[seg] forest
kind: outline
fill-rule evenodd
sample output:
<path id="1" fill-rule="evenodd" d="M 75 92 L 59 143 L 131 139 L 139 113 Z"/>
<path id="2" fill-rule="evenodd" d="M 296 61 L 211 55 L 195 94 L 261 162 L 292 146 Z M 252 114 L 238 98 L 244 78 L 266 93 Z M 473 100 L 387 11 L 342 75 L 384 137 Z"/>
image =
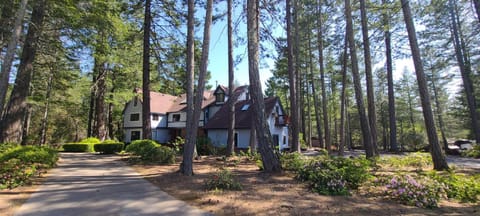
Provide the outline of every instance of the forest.
<path id="1" fill-rule="evenodd" d="M 431 150 L 436 170 L 447 168 L 441 153 L 453 139 L 470 139 L 480 143 L 479 105 L 480 91 L 480 4 L 478 0 L 397 1 L 383 0 L 379 1 L 295 0 L 230 1 L 120 0 L 109 1 L 97 0 L 13 0 L 0 3 L 0 57 L 1 63 L 0 86 L 0 142 L 44 145 L 78 141 L 87 137 L 123 140 L 122 113 L 125 103 L 135 96 L 134 89 L 142 86 L 144 102 L 149 101 L 147 93 L 153 91 L 177 95 L 187 93 L 190 121 L 197 118 L 199 101 L 193 96 L 212 86 L 207 83 L 212 76 L 207 66 L 215 62 L 209 58 L 210 37 L 216 39 L 219 35 L 210 35 L 212 25 L 228 25 L 229 65 L 223 73 L 229 73 L 229 88 L 235 86 L 235 65 L 242 61 L 248 61 L 249 83 L 256 106 L 257 135 L 262 144 L 271 142 L 262 129 L 266 123 L 261 117 L 263 96 L 278 96 L 289 113 L 292 151 L 315 144 L 330 151 L 358 148 L 365 149 L 367 157 L 374 157 L 380 151 L 408 151 Z M 265 65 L 265 59 L 273 59 L 274 63 L 269 69 L 273 75 L 264 83 L 260 82 L 259 67 Z M 264 161 L 275 157 L 270 146 L 259 147 Z M 413 68 L 398 69 L 399 60 L 412 59 Z M 196 132 L 187 136 L 187 144 L 196 140 Z M 239 46 L 248 50 L 248 57 L 237 51 Z M 273 164 L 268 170 L 280 169 Z M 184 156 L 193 153 L 186 150 Z M 148 109 L 142 114 L 148 116 Z"/>

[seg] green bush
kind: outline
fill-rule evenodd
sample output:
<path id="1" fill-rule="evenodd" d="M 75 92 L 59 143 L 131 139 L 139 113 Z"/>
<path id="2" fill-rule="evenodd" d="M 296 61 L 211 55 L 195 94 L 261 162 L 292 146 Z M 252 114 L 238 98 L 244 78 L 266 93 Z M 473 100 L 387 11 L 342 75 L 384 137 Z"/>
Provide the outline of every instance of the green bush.
<path id="1" fill-rule="evenodd" d="M 175 152 L 179 153 L 183 152 L 183 147 L 185 143 L 185 139 L 180 136 L 177 136 L 174 140 L 168 143 L 167 146 L 170 147 L 175 150 Z"/>
<path id="2" fill-rule="evenodd" d="M 154 162 L 170 164 L 175 162 L 175 151 L 168 147 L 159 145 L 159 144 L 152 140 L 136 140 L 126 147 L 126 151 L 138 156 L 140 160 L 147 162 Z"/>
<path id="3" fill-rule="evenodd" d="M 1 154 L 9 150 L 10 149 L 20 146 L 18 144 L 10 143 L 0 143 L 0 154 Z"/>
<path id="4" fill-rule="evenodd" d="M 77 143 L 85 143 L 94 144 L 101 143 L 101 142 L 98 138 L 94 137 L 91 137 L 84 139 Z"/>
<path id="5" fill-rule="evenodd" d="M 441 198 L 445 196 L 445 188 L 442 184 L 437 181 L 426 178 L 418 177 L 416 179 L 408 175 L 394 175 L 389 182 L 385 185 L 386 189 L 386 193 L 391 199 L 398 200 L 404 204 L 418 206 L 416 207 L 431 208 L 438 207 L 438 203 Z"/>
<path id="6" fill-rule="evenodd" d="M 242 186 L 239 182 L 235 180 L 233 175 L 229 170 L 225 169 L 220 169 L 220 170 L 210 177 L 204 182 L 204 186 L 206 190 L 242 190 Z"/>
<path id="7" fill-rule="evenodd" d="M 448 198 L 451 198 L 459 200 L 463 202 L 470 202 L 474 203 L 479 200 L 480 192 L 480 175 L 474 176 L 467 176 L 462 174 L 458 174 L 451 172 L 441 174 L 434 171 L 428 174 L 429 177 L 447 186 L 446 191 Z"/>
<path id="8" fill-rule="evenodd" d="M 158 162 L 164 164 L 171 164 L 175 163 L 175 158 L 176 154 L 174 150 L 168 147 L 164 146 L 156 146 L 154 150 L 155 153 L 153 158 L 153 162 Z"/>
<path id="9" fill-rule="evenodd" d="M 364 158 L 357 158 L 353 159 L 340 157 L 330 158 L 332 157 L 322 156 L 311 161 L 297 172 L 297 179 L 307 182 L 312 190 L 320 194 L 329 195 L 348 195 L 352 189 L 356 189 L 371 176 L 369 170 L 371 162 Z"/>
<path id="10" fill-rule="evenodd" d="M 63 144 L 62 147 L 65 152 L 92 152 L 92 144 L 84 143 L 66 143 L 68 144 Z"/>
<path id="11" fill-rule="evenodd" d="M 94 148 L 95 152 L 99 152 L 105 154 L 111 154 L 115 153 L 120 152 L 122 151 L 124 147 L 124 143 L 120 143 L 119 142 L 115 143 L 104 143 L 94 144 Z"/>
<path id="12" fill-rule="evenodd" d="M 285 170 L 297 172 L 302 168 L 305 166 L 305 159 L 303 159 L 301 154 L 297 152 L 293 152 L 295 153 L 282 153 L 280 159 L 282 167 Z"/>
<path id="13" fill-rule="evenodd" d="M 0 161 L 7 161 L 14 158 L 19 160 L 26 164 L 40 164 L 47 168 L 51 167 L 55 164 L 58 159 L 57 151 L 47 147 L 29 146 L 24 146 L 20 147 L 17 147 L 9 150 L 1 155 L 0 156 Z"/>
<path id="14" fill-rule="evenodd" d="M 38 174 L 38 170 L 44 168 L 49 168 L 55 165 L 55 164 L 58 159 L 58 155 L 56 150 L 47 147 L 31 146 L 20 146 L 16 147 L 12 147 L 0 154 L 0 189 L 17 187 L 29 182 L 31 177 Z"/>

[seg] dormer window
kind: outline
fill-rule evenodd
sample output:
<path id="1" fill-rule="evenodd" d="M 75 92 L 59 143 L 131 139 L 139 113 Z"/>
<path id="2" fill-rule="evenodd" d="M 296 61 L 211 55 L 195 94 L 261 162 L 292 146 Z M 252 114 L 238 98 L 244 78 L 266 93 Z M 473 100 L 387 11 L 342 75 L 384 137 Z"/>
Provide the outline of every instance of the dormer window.
<path id="1" fill-rule="evenodd" d="M 217 93 L 216 96 L 216 103 L 221 103 L 225 102 L 225 94 L 223 93 Z"/>

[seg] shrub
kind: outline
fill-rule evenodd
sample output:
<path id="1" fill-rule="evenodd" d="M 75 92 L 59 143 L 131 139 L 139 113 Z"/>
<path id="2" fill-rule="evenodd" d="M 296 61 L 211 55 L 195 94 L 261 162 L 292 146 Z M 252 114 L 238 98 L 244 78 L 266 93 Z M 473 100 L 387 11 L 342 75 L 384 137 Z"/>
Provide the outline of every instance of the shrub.
<path id="1" fill-rule="evenodd" d="M 438 203 L 440 199 L 445 196 L 445 187 L 437 181 L 426 178 L 415 179 L 408 175 L 394 175 L 386 186 L 386 194 L 390 196 L 393 200 L 398 200 L 405 204 L 418 206 L 416 207 L 431 208 L 438 207 Z"/>
<path id="2" fill-rule="evenodd" d="M 242 190 L 242 186 L 239 182 L 235 180 L 233 175 L 229 170 L 225 169 L 220 169 L 220 170 L 210 177 L 204 182 L 204 186 L 206 190 Z"/>
<path id="3" fill-rule="evenodd" d="M 0 156 L 0 189 L 9 188 L 13 188 L 28 183 L 30 178 L 38 173 L 38 170 L 42 168 L 49 168 L 55 165 L 58 158 L 57 151 L 51 148 L 35 146 L 17 146 L 4 151 Z"/>
<path id="4" fill-rule="evenodd" d="M 168 146 L 175 150 L 175 152 L 181 153 L 182 151 L 183 153 L 183 147 L 185 143 L 185 139 L 180 136 L 177 136 L 174 140 L 168 143 L 167 146 Z"/>
<path id="5" fill-rule="evenodd" d="M 297 152 L 293 152 L 295 153 L 282 153 L 280 159 L 282 167 L 285 170 L 298 172 L 299 170 L 305 166 L 305 160 L 303 159 L 301 154 Z"/>
<path id="6" fill-rule="evenodd" d="M 164 164 L 171 164 L 175 163 L 175 155 L 176 155 L 174 150 L 168 147 L 164 146 L 156 146 L 154 150 L 155 153 L 153 158 L 153 162 L 158 162 Z"/>
<path id="7" fill-rule="evenodd" d="M 461 174 L 457 174 L 453 172 L 443 173 L 445 174 L 440 174 L 434 171 L 428 174 L 429 177 L 437 181 L 446 185 L 446 191 L 448 198 L 453 198 L 459 200 L 463 202 L 470 202 L 474 203 L 479 200 L 480 190 L 480 175 L 474 176 L 468 176 Z"/>
<path id="8" fill-rule="evenodd" d="M 1 154 L 9 150 L 10 149 L 20 146 L 18 144 L 12 143 L 0 143 L 0 154 Z"/>
<path id="9" fill-rule="evenodd" d="M 95 152 L 99 152 L 105 154 L 111 154 L 123 151 L 124 143 L 120 143 L 118 142 L 116 143 L 104 143 L 94 144 L 94 148 Z"/>
<path id="10" fill-rule="evenodd" d="M 141 160 L 148 161 L 153 161 L 155 154 L 155 147 L 159 146 L 159 144 L 152 140 L 136 140 L 131 143 L 131 144 L 127 146 L 125 150 L 135 155 L 139 156 Z"/>
<path id="11" fill-rule="evenodd" d="M 297 179 L 307 182 L 312 190 L 320 194 L 329 195 L 348 195 L 350 190 L 356 189 L 371 176 L 369 172 L 370 162 L 364 158 L 360 158 L 352 159 L 340 157 L 336 158 L 333 158 L 325 156 L 321 156 L 310 162 L 298 171 Z"/>
<path id="12" fill-rule="evenodd" d="M 101 141 L 97 138 L 93 137 L 89 137 L 89 138 L 84 139 L 77 143 L 85 143 L 94 144 L 101 143 Z"/>
<path id="13" fill-rule="evenodd" d="M 67 143 L 62 145 L 64 151 L 67 152 L 91 152 L 91 144 L 79 143 Z"/>
<path id="14" fill-rule="evenodd" d="M 19 159 L 22 163 L 29 164 L 38 164 L 46 167 L 47 168 L 51 167 L 55 164 L 58 159 L 57 151 L 47 147 L 29 146 L 21 146 L 23 147 L 18 147 L 11 149 L 0 156 L 0 161 L 7 161 L 11 159 Z"/>

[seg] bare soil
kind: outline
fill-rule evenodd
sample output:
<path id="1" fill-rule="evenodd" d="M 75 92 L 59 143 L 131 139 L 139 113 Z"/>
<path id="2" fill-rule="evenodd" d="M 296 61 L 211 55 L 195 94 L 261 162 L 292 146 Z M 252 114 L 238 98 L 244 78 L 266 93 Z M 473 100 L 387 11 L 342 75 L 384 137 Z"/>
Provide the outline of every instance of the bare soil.
<path id="1" fill-rule="evenodd" d="M 11 189 L 6 189 L 0 190 L 0 215 L 5 216 L 13 216 L 15 212 L 30 196 L 32 194 L 36 191 L 37 187 L 42 183 L 45 178 L 43 175 L 33 179 L 31 183 L 27 185 Z"/>
<path id="2" fill-rule="evenodd" d="M 169 194 L 192 205 L 217 215 L 370 215 L 480 215 L 480 205 L 461 203 L 450 201 L 442 201 L 438 209 L 425 209 L 400 204 L 381 198 L 364 196 L 361 190 L 351 196 L 323 196 L 312 192 L 302 183 L 295 180 L 292 173 L 285 172 L 280 174 L 268 175 L 260 171 L 254 162 L 239 158 L 226 162 L 216 157 L 205 157 L 194 162 L 194 176 L 186 177 L 178 173 L 179 164 L 169 165 L 134 165 L 132 166 L 148 180 Z M 243 191 L 205 191 L 204 186 L 204 181 L 215 174 L 220 167 L 226 167 L 232 171 L 237 179 L 243 186 Z"/>

